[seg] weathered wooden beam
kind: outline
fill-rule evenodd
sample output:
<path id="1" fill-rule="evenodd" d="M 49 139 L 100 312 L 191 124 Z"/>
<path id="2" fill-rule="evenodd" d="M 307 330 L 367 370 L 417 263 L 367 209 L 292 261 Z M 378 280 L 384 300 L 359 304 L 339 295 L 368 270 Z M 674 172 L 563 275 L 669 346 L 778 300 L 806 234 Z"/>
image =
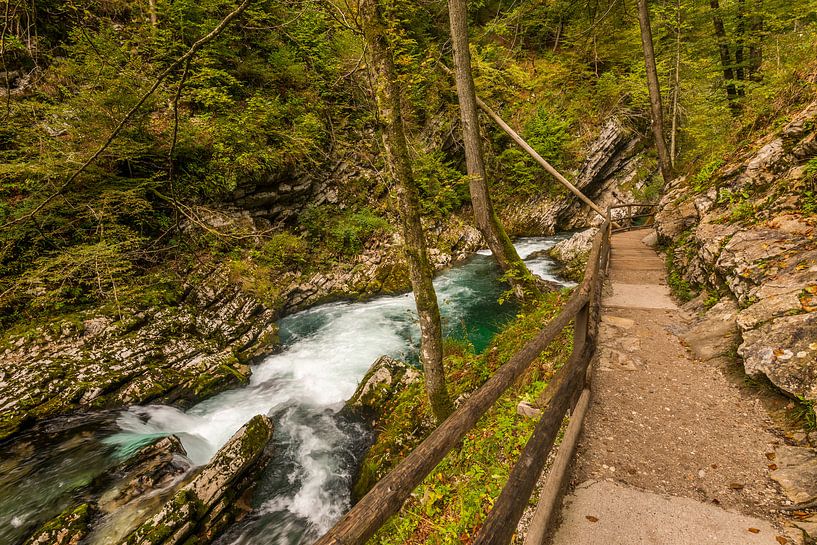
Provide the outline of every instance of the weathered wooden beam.
<path id="1" fill-rule="evenodd" d="M 568 301 L 562 311 L 547 324 L 536 337 L 527 343 L 481 387 L 473 394 L 411 453 L 383 478 L 325 535 L 315 545 L 358 545 L 363 543 L 393 515 L 398 511 L 406 499 L 452 448 L 456 446 L 465 435 L 498 399 L 527 369 L 534 360 L 589 301 L 590 279 L 586 280 Z"/>
<path id="2" fill-rule="evenodd" d="M 544 466 L 577 388 L 581 386 L 584 380 L 587 366 L 593 351 L 592 344 L 586 344 L 583 350 L 576 350 L 548 387 L 553 392 L 548 405 L 513 469 L 499 497 L 474 540 L 474 545 L 507 545 L 510 541 Z"/>
<path id="3" fill-rule="evenodd" d="M 374 486 L 330 531 L 317 541 L 315 545 L 362 545 L 399 509 L 412 492 L 499 398 L 527 369 L 534 360 L 553 340 L 565 326 L 583 310 L 593 306 L 592 293 L 597 303 L 599 290 L 595 287 L 600 273 L 599 267 L 609 240 L 609 221 L 605 221 L 595 239 L 585 271 L 585 278 L 558 315 L 545 325 L 537 336 L 527 343 L 482 386 L 400 463 Z M 581 383 L 588 355 L 592 350 L 595 337 L 594 332 L 581 350 L 574 350 L 569 361 L 558 374 L 546 392 L 558 395 L 558 399 L 549 401 L 543 418 L 558 419 L 559 425 L 572 397 Z M 541 434 L 547 439 L 550 427 L 546 426 L 536 439 L 541 442 Z M 588 325 L 587 332 L 592 332 L 594 318 Z M 567 397 L 567 405 L 563 406 L 563 397 Z M 552 415 L 561 410 L 558 418 Z"/>
<path id="4" fill-rule="evenodd" d="M 478 96 L 476 98 L 477 105 L 496 123 L 526 152 L 563 185 L 587 205 L 605 219 L 607 218 L 607 214 L 560 173 L 547 161 L 543 158 L 515 131 L 495 112 Z M 452 71 L 442 63 L 439 63 L 443 70 L 449 75 L 453 75 Z"/>
<path id="5" fill-rule="evenodd" d="M 544 545 L 548 530 L 561 498 L 569 468 L 577 445 L 590 399 L 590 389 L 584 388 L 571 416 L 570 421 L 542 489 L 539 500 L 524 541 L 524 545 Z"/>
<path id="6" fill-rule="evenodd" d="M 569 181 L 548 162 L 543 158 L 515 131 L 495 112 L 483 101 L 477 96 L 477 104 L 502 130 L 508 134 L 515 143 L 527 153 L 549 173 L 558 181 L 575 195 L 583 202 L 602 217 L 606 219 L 606 213 Z"/>

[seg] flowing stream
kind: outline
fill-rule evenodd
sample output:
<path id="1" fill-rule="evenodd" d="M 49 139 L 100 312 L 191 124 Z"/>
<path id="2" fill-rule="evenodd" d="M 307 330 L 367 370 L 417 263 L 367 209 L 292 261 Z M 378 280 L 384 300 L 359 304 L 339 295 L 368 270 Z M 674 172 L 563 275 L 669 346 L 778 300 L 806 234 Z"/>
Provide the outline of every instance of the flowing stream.
<path id="1" fill-rule="evenodd" d="M 156 437 L 171 434 L 179 436 L 193 464 L 204 464 L 252 415 L 269 414 L 275 422 L 274 457 L 258 483 L 252 513 L 217 542 L 221 545 L 307 544 L 326 531 L 349 507 L 349 490 L 355 466 L 371 439 L 368 428 L 337 414 L 373 362 L 383 354 L 416 362 L 419 333 L 411 294 L 381 297 L 364 302 L 339 302 L 314 307 L 280 320 L 282 350 L 253 367 L 249 385 L 221 393 L 185 411 L 162 405 L 138 406 L 110 415 L 98 414 L 90 421 L 70 423 L 44 437 L 22 437 L 11 446 L 15 452 L 0 451 L 0 543 L 16 543 L 38 523 L 56 514 L 70 502 L 71 492 L 86 485 L 106 469 Z M 498 305 L 504 287 L 498 280 L 498 270 L 486 250 L 439 275 L 435 280 L 446 335 L 466 338 L 481 352 L 499 327 L 517 311 L 511 304 Z M 540 252 L 566 237 L 558 236 L 520 239 L 515 245 L 532 271 L 549 280 L 559 282 L 552 272 L 553 262 Z"/>

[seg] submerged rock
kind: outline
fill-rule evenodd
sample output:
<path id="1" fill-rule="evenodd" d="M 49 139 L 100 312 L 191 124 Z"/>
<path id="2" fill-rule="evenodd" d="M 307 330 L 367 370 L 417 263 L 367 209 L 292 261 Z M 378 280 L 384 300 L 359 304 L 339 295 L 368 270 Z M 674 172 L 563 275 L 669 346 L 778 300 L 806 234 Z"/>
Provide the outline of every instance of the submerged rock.
<path id="1" fill-rule="evenodd" d="M 87 502 L 78 506 L 67 509 L 57 517 L 47 523 L 36 532 L 26 541 L 24 545 L 77 545 L 89 534 L 89 523 L 93 508 Z"/>
<path id="2" fill-rule="evenodd" d="M 215 454 L 210 463 L 172 497 L 157 514 L 138 528 L 121 543 L 125 545 L 174 545 L 193 541 L 198 545 L 209 543 L 222 528 L 239 518 L 248 511 L 248 504 L 239 500 L 252 489 L 257 473 L 265 467 L 269 460 L 267 446 L 272 437 L 273 427 L 271 419 L 263 414 L 254 417 L 246 424 Z"/>

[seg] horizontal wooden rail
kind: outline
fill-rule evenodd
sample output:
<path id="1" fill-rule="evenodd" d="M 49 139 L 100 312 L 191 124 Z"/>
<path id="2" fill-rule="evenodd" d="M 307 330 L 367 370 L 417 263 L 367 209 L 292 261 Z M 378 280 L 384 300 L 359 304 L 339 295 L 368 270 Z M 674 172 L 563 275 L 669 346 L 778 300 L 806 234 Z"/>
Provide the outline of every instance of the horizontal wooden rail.
<path id="1" fill-rule="evenodd" d="M 559 314 L 546 324 L 537 336 L 519 350 L 416 448 L 381 480 L 315 544 L 318 545 L 362 545 L 393 515 L 397 512 L 413 491 L 491 407 L 507 389 L 523 375 L 532 363 L 569 323 L 575 320 L 574 337 L 574 350 L 567 364 L 559 371 L 548 389 L 547 407 L 526 448 L 527 460 L 543 449 L 548 450 L 554 441 L 563 417 L 583 385 L 583 370 L 592 352 L 597 324 L 597 301 L 609 246 L 610 222 L 607 218 L 595 240 L 582 284 L 576 289 Z M 526 473 L 518 477 L 523 480 L 530 480 Z M 524 501 L 530 496 L 528 491 Z"/>
<path id="2" fill-rule="evenodd" d="M 588 304 L 576 317 L 574 328 L 574 346 L 570 359 L 559 371 L 545 391 L 547 402 L 541 418 L 512 471 L 506 484 L 474 541 L 474 545 L 505 545 L 509 543 L 544 467 L 549 453 L 553 446 L 565 415 L 577 399 L 577 392 L 583 390 L 588 367 L 595 349 L 596 329 L 603 276 L 609 251 L 610 222 L 606 221 L 595 238 L 585 271 L 585 282 L 589 283 L 590 295 Z"/>
<path id="3" fill-rule="evenodd" d="M 636 203 L 634 204 L 627 204 L 611 206 L 609 210 L 612 216 L 613 210 L 626 209 L 628 213 L 623 217 L 617 218 L 617 225 L 614 225 L 613 232 L 618 232 L 632 230 L 647 227 L 651 223 L 646 223 L 642 225 L 636 225 L 634 220 L 645 218 L 654 218 L 657 205 L 645 203 Z"/>

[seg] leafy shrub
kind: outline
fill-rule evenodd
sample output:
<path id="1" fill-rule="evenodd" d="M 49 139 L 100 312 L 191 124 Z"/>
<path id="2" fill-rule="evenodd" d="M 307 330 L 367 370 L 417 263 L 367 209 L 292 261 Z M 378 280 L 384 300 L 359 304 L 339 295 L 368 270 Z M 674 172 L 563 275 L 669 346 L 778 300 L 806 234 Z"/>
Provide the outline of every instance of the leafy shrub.
<path id="1" fill-rule="evenodd" d="M 536 151 L 543 158 L 558 169 L 565 163 L 566 147 L 570 137 L 569 133 L 570 121 L 553 116 L 545 107 L 539 107 L 535 113 L 528 121 L 523 132 L 523 137 Z M 498 159 L 505 178 L 513 181 L 511 185 L 514 193 L 523 195 L 532 196 L 541 193 L 545 186 L 546 175 L 542 167 L 524 152 L 513 145 L 502 152 Z"/>
<path id="2" fill-rule="evenodd" d="M 328 206 L 314 206 L 306 209 L 299 218 L 300 225 L 306 230 L 308 238 L 316 242 L 322 242 L 329 246 L 337 254 L 351 256 L 360 253 L 365 243 L 377 234 L 391 231 L 391 226 L 387 220 L 370 209 L 365 207 L 355 211 L 349 211 L 342 213 Z"/>
<path id="3" fill-rule="evenodd" d="M 414 170 L 416 182 L 419 188 L 422 211 L 423 215 L 438 217 L 445 217 L 462 206 L 469 198 L 467 179 L 446 160 L 442 151 L 434 150 L 429 153 L 423 154 L 416 158 L 414 162 Z"/>
<path id="4" fill-rule="evenodd" d="M 714 159 L 705 165 L 692 179 L 693 185 L 693 190 L 698 193 L 702 192 L 710 187 L 712 178 L 714 174 L 725 162 L 721 159 Z"/>
<path id="5" fill-rule="evenodd" d="M 377 234 L 389 231 L 390 225 L 387 220 L 367 208 L 363 208 L 359 211 L 341 217 L 330 230 L 329 234 L 332 242 L 339 248 L 341 253 L 348 255 L 356 255 L 362 250 L 365 243 Z"/>
<path id="6" fill-rule="evenodd" d="M 258 261 L 279 271 L 283 271 L 296 269 L 306 263 L 307 257 L 308 246 L 305 240 L 299 236 L 284 232 L 275 234 L 254 253 L 254 256 Z"/>

